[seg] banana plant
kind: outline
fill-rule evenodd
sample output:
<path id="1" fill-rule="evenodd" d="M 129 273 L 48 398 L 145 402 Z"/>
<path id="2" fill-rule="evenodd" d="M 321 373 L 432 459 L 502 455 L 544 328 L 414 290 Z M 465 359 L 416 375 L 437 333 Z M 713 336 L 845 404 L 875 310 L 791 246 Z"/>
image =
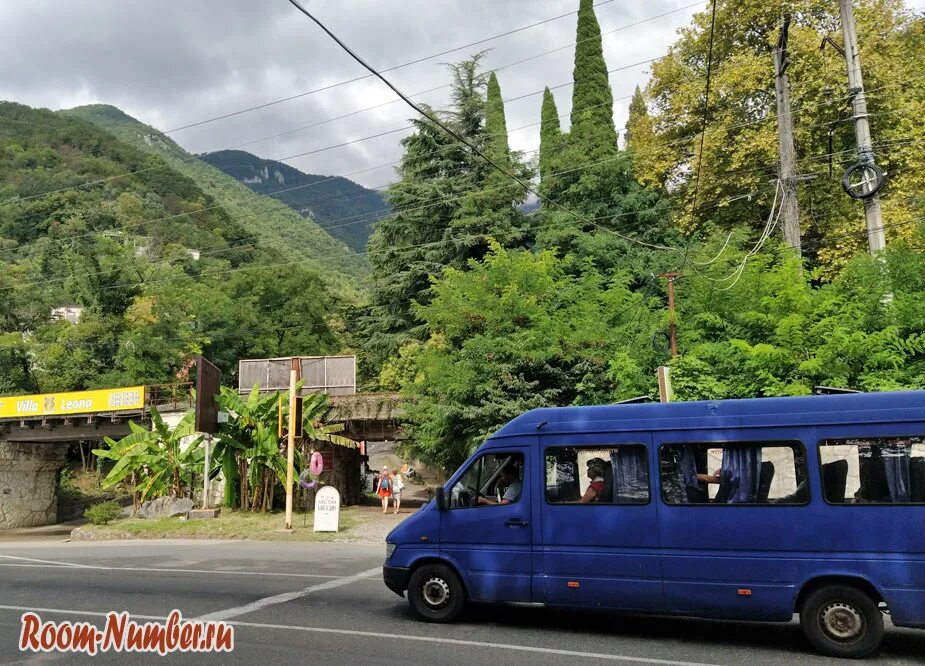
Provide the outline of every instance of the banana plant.
<path id="1" fill-rule="evenodd" d="M 200 446 L 201 438 L 195 431 L 195 416 L 192 410 L 186 413 L 179 423 L 173 428 L 166 424 L 157 410 L 152 407 L 151 414 L 152 425 L 150 431 L 130 421 L 131 434 L 117 441 L 107 437 L 108 449 L 94 449 L 93 453 L 100 458 L 115 460 L 115 464 L 101 483 L 103 488 L 110 488 L 125 481 L 132 483 L 133 501 L 136 507 L 149 498 L 167 493 L 175 497 L 183 497 L 189 477 L 198 465 L 202 465 L 203 452 Z"/>
<path id="2" fill-rule="evenodd" d="M 325 442 L 349 448 L 357 448 L 357 442 L 351 439 L 337 434 L 345 429 L 344 423 L 324 424 L 323 419 L 329 409 L 329 395 L 322 393 L 316 393 L 303 397 L 303 436 L 306 441 L 314 441 Z"/>
<path id="3" fill-rule="evenodd" d="M 274 476 L 285 482 L 285 458 L 281 452 L 277 429 L 277 407 L 279 399 L 279 392 L 261 395 L 256 385 L 245 398 L 229 387 L 221 387 L 220 395 L 215 398 L 220 407 L 229 414 L 229 422 L 223 425 L 216 446 L 216 459 L 221 460 L 225 483 L 225 507 L 239 506 L 243 510 L 271 509 L 275 485 Z"/>

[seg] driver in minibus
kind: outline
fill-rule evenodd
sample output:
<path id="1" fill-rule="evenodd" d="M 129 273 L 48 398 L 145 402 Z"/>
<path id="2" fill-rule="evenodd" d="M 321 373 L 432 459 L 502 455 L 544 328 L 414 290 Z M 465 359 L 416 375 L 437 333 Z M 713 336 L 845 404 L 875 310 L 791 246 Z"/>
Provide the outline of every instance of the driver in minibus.
<path id="1" fill-rule="evenodd" d="M 490 505 L 509 504 L 517 501 L 521 493 L 523 484 L 519 477 L 519 471 L 516 463 L 511 461 L 500 471 L 500 478 L 501 484 L 505 489 L 500 501 L 492 497 L 478 496 L 478 502 L 481 505 Z"/>

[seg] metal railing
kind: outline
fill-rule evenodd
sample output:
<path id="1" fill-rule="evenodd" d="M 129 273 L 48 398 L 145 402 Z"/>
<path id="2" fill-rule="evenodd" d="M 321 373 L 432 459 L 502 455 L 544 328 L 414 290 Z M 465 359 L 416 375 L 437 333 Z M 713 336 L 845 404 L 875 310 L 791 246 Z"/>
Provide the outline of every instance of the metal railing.
<path id="1" fill-rule="evenodd" d="M 152 385 L 145 386 L 145 413 L 149 412 L 151 405 L 160 410 L 168 409 L 172 411 L 176 411 L 188 409 L 194 407 L 194 384 L 190 382 L 181 383 Z"/>

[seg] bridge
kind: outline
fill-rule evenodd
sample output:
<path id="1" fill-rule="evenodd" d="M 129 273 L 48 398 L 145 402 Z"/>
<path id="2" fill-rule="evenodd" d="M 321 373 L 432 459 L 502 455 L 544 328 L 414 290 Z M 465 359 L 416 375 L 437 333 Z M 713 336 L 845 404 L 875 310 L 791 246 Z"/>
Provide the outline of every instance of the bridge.
<path id="1" fill-rule="evenodd" d="M 56 522 L 58 477 L 65 464 L 68 444 L 83 441 L 102 441 L 104 437 L 118 439 L 130 433 L 129 420 L 148 427 L 153 407 L 170 423 L 175 423 L 193 406 L 192 383 L 160 386 L 142 386 L 91 391 L 23 396 L 0 397 L 0 529 L 44 525 Z M 326 421 L 345 424 L 345 435 L 356 440 L 394 440 L 400 438 L 398 396 L 394 394 L 354 394 L 332 396 Z"/>

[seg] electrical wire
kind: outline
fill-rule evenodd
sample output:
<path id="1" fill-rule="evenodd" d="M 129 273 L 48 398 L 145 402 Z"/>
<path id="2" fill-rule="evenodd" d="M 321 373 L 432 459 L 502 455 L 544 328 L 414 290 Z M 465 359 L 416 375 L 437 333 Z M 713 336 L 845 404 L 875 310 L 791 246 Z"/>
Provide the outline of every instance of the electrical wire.
<path id="1" fill-rule="evenodd" d="M 68 348 L 87 346 L 95 346 L 95 343 L 82 341 L 67 341 L 65 342 L 43 343 L 29 342 L 30 347 L 46 347 L 58 344 Z M 925 224 L 925 218 L 885 224 L 877 229 L 898 228 L 918 224 Z M 868 231 L 865 229 L 829 237 L 829 239 L 850 238 L 867 235 Z M 304 325 L 299 324 L 287 327 L 274 328 L 274 331 L 286 331 L 296 329 L 304 329 Z M 177 338 L 166 338 L 160 338 L 166 342 L 190 342 L 190 340 Z M 410 247 L 421 247 L 427 245 L 434 245 L 448 242 L 444 240 Z M 649 276 L 640 274 L 633 277 L 644 279 Z M 192 279 L 193 276 L 184 275 L 176 279 L 188 278 Z M 804 249 L 808 246 L 815 246 L 811 244 L 804 244 Z M 175 280 L 163 280 L 160 282 L 171 282 Z M 206 345 L 211 344 L 211 340 L 205 342 Z M 706 277 L 701 273 L 697 272 L 702 277 Z M 794 248 L 784 247 L 785 250 Z M 150 282 L 136 284 L 150 284 Z M 225 272 L 233 272 L 233 269 Z M 273 265 L 266 268 L 273 268 Z M 253 269 L 257 267 L 247 267 Z"/>
<path id="2" fill-rule="evenodd" d="M 704 142 L 708 121 L 709 99 L 712 69 L 716 19 L 716 0 L 712 0 L 711 22 L 706 74 L 704 101 L 702 112 L 702 126 L 700 134 L 700 144 L 698 154 L 698 162 L 695 177 L 695 183 L 694 196 L 691 210 L 692 222 L 696 210 L 700 184 L 700 177 L 703 155 Z"/>
<path id="3" fill-rule="evenodd" d="M 24 197 L 14 196 L 0 202 L 2 204 L 27 201 L 67 191 L 88 187 L 155 170 L 175 167 L 165 160 L 163 164 L 125 172 L 104 178 L 73 185 Z M 289 157 L 267 158 L 267 162 L 272 161 L 281 162 L 323 152 L 333 149 L 381 137 L 388 133 L 395 133 L 403 129 L 410 129 L 411 125 L 399 128 L 342 143 L 324 147 Z M 716 129 L 730 130 L 768 122 L 776 119 L 776 113 L 771 113 L 761 118 L 725 126 L 717 126 Z M 868 98 L 879 92 L 883 93 L 888 92 L 886 89 L 898 86 L 903 86 L 925 77 L 925 75 L 885 85 L 878 88 L 873 88 L 865 93 Z M 793 113 L 796 114 L 806 109 L 829 104 L 827 100 L 809 104 L 799 105 L 797 99 Z M 660 145 L 666 146 L 679 145 L 696 139 L 698 135 L 694 135 L 690 137 L 676 139 Z M 611 73 L 642 64 L 646 64 L 652 60 L 640 61 L 642 62 L 615 68 L 607 73 Z M 185 158 L 179 158 L 180 164 L 201 160 L 197 155 L 190 155 Z M 504 101 L 512 101 L 536 94 L 540 94 L 544 91 L 535 91 L 537 92 Z M 574 83 L 568 82 L 551 87 L 553 89 L 565 87 Z M 628 95 L 623 97 L 613 99 L 617 101 L 627 99 L 633 96 Z M 523 127 L 530 127 L 541 124 L 537 122 Z M 340 116 L 328 120 L 335 120 L 347 116 Z M 239 147 L 247 144 L 240 144 L 227 149 Z M 617 131 L 625 131 L 628 127 L 623 127 Z M 813 126 L 821 126 L 828 123 L 819 123 Z M 351 173 L 363 173 L 365 169 Z M 844 99 L 848 99 L 850 95 L 846 94 Z M 563 117 L 569 114 L 559 114 Z M 320 125 L 328 121 L 321 121 Z M 266 138 L 276 138 L 271 136 Z"/>
<path id="4" fill-rule="evenodd" d="M 579 221 L 583 221 L 582 216 L 540 193 L 528 182 L 498 164 L 464 137 L 423 108 L 418 105 L 356 53 L 311 13 L 307 10 L 296 0 L 288 1 L 317 25 L 347 53 L 379 79 L 418 113 L 429 120 L 460 143 L 466 146 L 476 155 L 499 172 L 507 176 L 526 191 L 535 195 L 539 200 L 549 204 L 574 217 Z M 656 249 L 671 251 L 678 251 L 678 249 L 658 244 L 653 244 L 626 236 L 617 232 L 599 227 L 630 242 Z"/>

